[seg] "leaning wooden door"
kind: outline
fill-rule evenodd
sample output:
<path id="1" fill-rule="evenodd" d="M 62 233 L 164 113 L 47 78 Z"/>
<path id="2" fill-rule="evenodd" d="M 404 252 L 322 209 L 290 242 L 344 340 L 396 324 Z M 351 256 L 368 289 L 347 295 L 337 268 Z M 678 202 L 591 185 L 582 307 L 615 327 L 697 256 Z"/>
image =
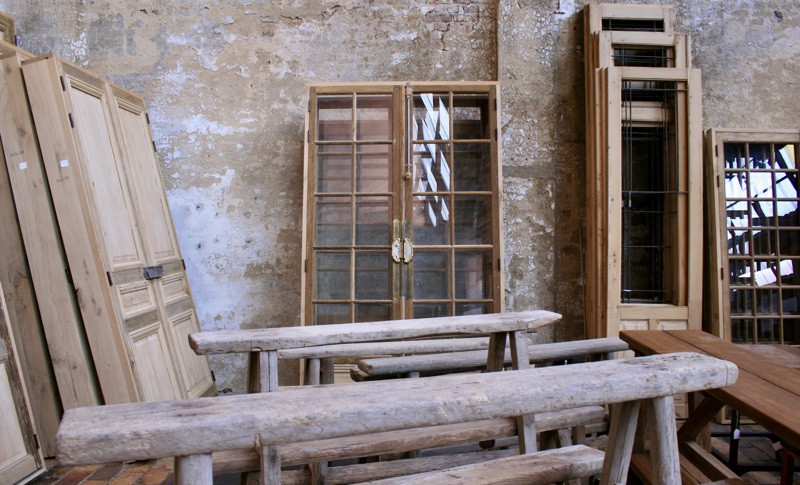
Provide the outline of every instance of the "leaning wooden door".
<path id="1" fill-rule="evenodd" d="M 112 111 L 118 130 L 135 209 L 140 219 L 147 222 L 140 226 L 147 266 L 144 271 L 145 278 L 152 281 L 155 300 L 162 317 L 165 334 L 174 352 L 174 359 L 181 389 L 185 396 L 190 398 L 204 395 L 214 384 L 206 358 L 195 354 L 188 345 L 188 335 L 200 331 L 194 305 L 161 177 L 144 102 L 141 98 L 109 83 L 109 95 L 112 102 Z"/>
<path id="2" fill-rule="evenodd" d="M 0 439 L 0 482 L 11 484 L 29 480 L 40 470 L 44 469 L 44 460 L 37 443 L 27 396 L 19 369 L 19 361 L 17 357 L 7 310 L 1 285 L 0 288 L 0 431 L 3 435 Z"/>

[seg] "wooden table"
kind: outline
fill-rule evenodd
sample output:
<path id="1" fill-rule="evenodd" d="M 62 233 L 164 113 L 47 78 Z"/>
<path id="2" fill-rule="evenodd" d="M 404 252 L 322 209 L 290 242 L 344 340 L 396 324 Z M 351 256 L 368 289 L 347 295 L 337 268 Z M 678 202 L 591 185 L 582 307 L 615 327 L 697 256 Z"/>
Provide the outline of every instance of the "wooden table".
<path id="1" fill-rule="evenodd" d="M 780 438 L 784 448 L 791 453 L 784 453 L 784 459 L 781 483 L 792 484 L 792 453 L 796 455 L 800 449 L 800 371 L 745 348 L 700 331 L 690 330 L 671 331 L 645 330 L 641 331 L 622 331 L 620 337 L 637 353 L 647 355 L 689 351 L 702 353 L 735 363 L 739 368 L 739 379 L 733 386 L 706 391 L 705 396 L 678 432 L 681 453 L 712 480 L 721 480 L 729 478 L 733 475 L 731 471 L 694 441 L 723 405 L 728 405 L 759 424 Z"/>

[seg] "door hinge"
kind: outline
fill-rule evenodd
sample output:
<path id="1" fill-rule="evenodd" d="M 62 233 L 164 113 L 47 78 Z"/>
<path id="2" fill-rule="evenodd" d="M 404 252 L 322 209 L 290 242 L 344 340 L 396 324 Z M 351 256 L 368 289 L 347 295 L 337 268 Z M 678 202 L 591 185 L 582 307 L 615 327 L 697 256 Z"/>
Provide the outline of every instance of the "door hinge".
<path id="1" fill-rule="evenodd" d="M 186 270 L 186 266 L 185 261 L 184 259 L 181 259 L 181 263 L 184 271 Z"/>
<path id="2" fill-rule="evenodd" d="M 35 432 L 33 435 L 33 437 L 35 446 L 37 450 L 40 449 L 40 445 L 39 441 L 38 436 Z"/>
<path id="3" fill-rule="evenodd" d="M 308 269 L 308 259 L 305 259 L 303 265 L 304 263 L 303 272 L 306 273 L 307 273 Z"/>
<path id="4" fill-rule="evenodd" d="M 113 286 L 112 277 L 109 271 L 106 272 L 107 278 L 107 279 L 109 286 Z"/>
<path id="5" fill-rule="evenodd" d="M 720 280 L 724 280 L 724 268 L 720 268 Z"/>
<path id="6" fill-rule="evenodd" d="M 716 177 L 716 185 L 718 189 L 720 186 L 720 176 L 719 173 Z"/>
<path id="7" fill-rule="evenodd" d="M 498 109 L 498 101 L 496 97 L 494 99 L 494 111 L 497 111 Z"/>
<path id="8" fill-rule="evenodd" d="M 158 153 L 157 152 L 157 148 L 155 142 L 156 141 L 152 141 L 153 148 L 154 152 Z"/>
<path id="9" fill-rule="evenodd" d="M 308 130 L 307 133 L 307 142 L 311 142 L 310 130 Z"/>
<path id="10" fill-rule="evenodd" d="M 211 377 L 213 382 L 217 382 L 216 381 L 215 375 L 213 370 L 211 370 L 210 373 L 211 373 Z"/>
<path id="11" fill-rule="evenodd" d="M 74 128 L 75 126 L 74 118 L 72 113 L 68 113 L 69 123 L 70 121 L 71 128 Z"/>
<path id="12" fill-rule="evenodd" d="M 715 145 L 715 156 L 718 157 L 719 155 L 719 145 Z"/>
<path id="13" fill-rule="evenodd" d="M 310 114 L 311 111 L 311 101 L 309 98 L 308 102 L 307 109 Z"/>
<path id="14" fill-rule="evenodd" d="M 502 262 L 501 258 L 498 258 L 497 263 L 497 267 L 498 271 L 501 271 L 502 269 Z"/>
<path id="15" fill-rule="evenodd" d="M 60 81 L 62 89 L 62 91 L 66 91 L 65 79 L 63 75 L 60 76 Z"/>
<path id="16" fill-rule="evenodd" d="M 72 278 L 71 273 L 68 268 L 65 268 L 65 273 L 67 281 L 70 287 L 72 287 L 74 290 L 74 283 Z"/>
<path id="17" fill-rule="evenodd" d="M 496 128 L 494 128 L 494 140 L 498 140 L 498 129 Z"/>
<path id="18" fill-rule="evenodd" d="M 145 113 L 145 116 L 147 124 L 149 125 L 151 124 L 150 122 L 149 115 L 146 111 Z"/>
<path id="19" fill-rule="evenodd" d="M 146 280 L 150 280 L 157 279 L 163 277 L 164 273 L 163 266 L 157 265 L 158 266 L 142 267 L 143 275 Z"/>

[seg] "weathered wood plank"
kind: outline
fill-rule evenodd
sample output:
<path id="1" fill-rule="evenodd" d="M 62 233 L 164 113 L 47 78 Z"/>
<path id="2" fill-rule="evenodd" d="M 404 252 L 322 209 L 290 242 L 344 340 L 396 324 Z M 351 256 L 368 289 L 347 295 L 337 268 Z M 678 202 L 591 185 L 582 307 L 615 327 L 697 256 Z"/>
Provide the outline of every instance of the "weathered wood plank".
<path id="1" fill-rule="evenodd" d="M 288 444 L 280 447 L 282 466 L 293 466 L 318 461 L 328 461 L 377 455 L 402 453 L 412 450 L 434 448 L 472 442 L 488 438 L 504 438 L 517 436 L 517 428 L 514 418 L 499 418 L 473 422 L 386 432 L 301 443 Z M 558 429 L 568 428 L 580 423 L 589 424 L 602 422 L 605 412 L 602 406 L 592 406 L 553 412 L 538 413 L 535 417 L 538 431 L 545 432 Z M 221 474 L 259 470 L 259 455 L 252 449 L 238 450 L 214 453 L 214 466 L 215 474 Z"/>
<path id="2" fill-rule="evenodd" d="M 470 369 L 482 366 L 486 363 L 487 356 L 486 351 L 470 351 L 466 352 L 458 352 L 364 359 L 358 361 L 358 368 L 369 375 L 380 375 L 404 373 L 415 371 L 424 372 L 458 369 Z M 578 341 L 546 344 L 532 344 L 528 346 L 529 360 L 531 364 L 570 359 L 587 355 L 629 350 L 628 345 L 619 338 L 605 338 Z M 504 361 L 508 365 L 512 360 L 510 348 L 505 352 Z"/>
<path id="3" fill-rule="evenodd" d="M 335 344 L 415 338 L 453 334 L 486 334 L 503 331 L 527 330 L 532 331 L 560 320 L 561 316 L 555 313 L 541 310 L 535 311 L 422 319 L 359 323 L 337 324 L 332 325 L 203 332 L 191 334 L 189 338 L 192 349 L 199 355 L 225 353 L 262 351 Z"/>
<path id="4" fill-rule="evenodd" d="M 318 359 L 336 357 L 379 355 L 419 354 L 483 350 L 488 349 L 489 337 L 465 337 L 463 338 L 451 338 L 378 342 L 364 342 L 349 344 L 338 344 L 286 349 L 279 349 L 278 354 L 279 359 Z"/>
<path id="5" fill-rule="evenodd" d="M 630 460 L 632 453 L 638 415 L 641 401 L 625 401 L 613 405 L 611 411 L 611 423 L 607 448 L 607 454 L 603 465 L 601 485 L 626 484 Z"/>
<path id="6" fill-rule="evenodd" d="M 262 445 L 291 443 L 418 427 L 441 425 L 643 399 L 730 385 L 737 379 L 737 369 L 733 364 L 698 354 L 669 354 L 634 359 L 550 367 L 509 372 L 444 376 L 435 379 L 407 379 L 346 386 L 312 387 L 279 392 L 148 403 L 111 405 L 71 410 L 65 413 L 58 435 L 59 446 L 58 457 L 62 464 L 99 463 L 197 454 L 229 449 L 247 448 L 259 441 Z"/>
<path id="7" fill-rule="evenodd" d="M 174 461 L 175 463 L 175 481 L 176 485 L 189 485 L 212 484 L 213 480 L 212 467 L 212 456 L 209 452 L 208 454 L 203 454 L 187 456 L 176 456 Z"/>
<path id="8" fill-rule="evenodd" d="M 604 456 L 603 452 L 581 445 L 576 445 L 568 447 L 509 457 L 427 473 L 404 476 L 371 482 L 374 485 L 440 485 L 472 483 L 505 485 L 514 484 L 546 484 L 595 475 L 601 470 Z"/>
<path id="9" fill-rule="evenodd" d="M 672 396 L 666 396 L 645 401 L 645 403 L 650 409 L 651 420 L 649 433 L 653 466 L 653 485 L 668 485 L 680 483 L 681 479 L 680 459 L 676 437 L 677 433 L 674 409 L 674 401 Z"/>

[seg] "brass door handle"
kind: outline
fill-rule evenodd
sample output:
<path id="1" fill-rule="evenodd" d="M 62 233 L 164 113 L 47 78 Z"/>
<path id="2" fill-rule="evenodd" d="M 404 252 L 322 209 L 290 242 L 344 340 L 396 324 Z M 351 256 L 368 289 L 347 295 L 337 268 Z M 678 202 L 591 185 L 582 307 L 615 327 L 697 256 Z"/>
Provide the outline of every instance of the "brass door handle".
<path id="1" fill-rule="evenodd" d="M 409 238 L 405 238 L 403 248 L 403 260 L 406 264 L 410 263 L 413 259 L 413 245 Z"/>
<path id="2" fill-rule="evenodd" d="M 393 241 L 392 246 L 392 257 L 395 263 L 400 263 L 402 258 L 401 256 L 402 250 L 401 243 L 399 237 Z"/>

